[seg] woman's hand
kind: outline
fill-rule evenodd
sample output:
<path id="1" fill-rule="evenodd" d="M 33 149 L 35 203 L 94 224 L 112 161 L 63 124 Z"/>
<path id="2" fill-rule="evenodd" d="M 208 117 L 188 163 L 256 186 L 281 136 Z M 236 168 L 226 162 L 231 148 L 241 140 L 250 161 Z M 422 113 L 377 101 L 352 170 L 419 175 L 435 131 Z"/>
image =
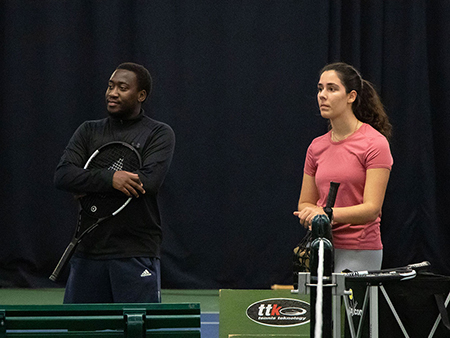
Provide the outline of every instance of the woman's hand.
<path id="1" fill-rule="evenodd" d="M 299 211 L 295 211 L 293 214 L 299 218 L 301 224 L 306 228 L 311 229 L 312 221 L 315 216 L 320 215 L 326 215 L 323 209 L 323 208 L 316 206 L 308 206 Z"/>

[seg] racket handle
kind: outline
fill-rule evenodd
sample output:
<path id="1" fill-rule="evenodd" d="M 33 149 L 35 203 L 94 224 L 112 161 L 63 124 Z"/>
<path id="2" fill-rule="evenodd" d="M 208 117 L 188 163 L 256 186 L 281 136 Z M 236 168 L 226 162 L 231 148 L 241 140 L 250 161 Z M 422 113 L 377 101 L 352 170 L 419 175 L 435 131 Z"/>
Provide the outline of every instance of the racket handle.
<path id="1" fill-rule="evenodd" d="M 327 199 L 326 206 L 327 207 L 333 207 L 335 203 L 337 193 L 340 183 L 334 182 L 330 182 L 330 187 Z"/>
<path id="2" fill-rule="evenodd" d="M 427 270 L 431 265 L 432 264 L 428 261 L 424 261 L 420 263 L 411 264 L 406 267 L 416 270 Z"/>
<path id="3" fill-rule="evenodd" d="M 333 219 L 333 212 L 332 207 L 334 206 L 336 198 L 337 193 L 340 183 L 332 182 L 330 182 L 330 186 L 329 191 L 327 198 L 326 206 L 323 209 L 326 214 L 327 215 L 330 222 L 331 223 Z"/>
<path id="4" fill-rule="evenodd" d="M 64 252 L 59 261 L 53 272 L 49 278 L 51 280 L 55 282 L 58 278 L 61 272 L 67 265 L 74 252 L 77 245 L 77 243 L 71 242 L 67 247 Z"/>

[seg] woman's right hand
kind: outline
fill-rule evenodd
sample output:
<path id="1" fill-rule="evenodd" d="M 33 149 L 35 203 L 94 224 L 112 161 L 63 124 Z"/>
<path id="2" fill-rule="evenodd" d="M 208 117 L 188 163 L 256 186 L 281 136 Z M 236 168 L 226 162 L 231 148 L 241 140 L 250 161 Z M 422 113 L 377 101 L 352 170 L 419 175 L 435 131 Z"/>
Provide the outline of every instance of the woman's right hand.
<path id="1" fill-rule="evenodd" d="M 295 211 L 293 214 L 299 218 L 300 224 L 304 226 L 306 228 L 311 229 L 312 221 L 316 215 L 326 215 L 323 209 L 323 208 L 316 206 L 309 206 L 304 208 L 300 211 Z"/>

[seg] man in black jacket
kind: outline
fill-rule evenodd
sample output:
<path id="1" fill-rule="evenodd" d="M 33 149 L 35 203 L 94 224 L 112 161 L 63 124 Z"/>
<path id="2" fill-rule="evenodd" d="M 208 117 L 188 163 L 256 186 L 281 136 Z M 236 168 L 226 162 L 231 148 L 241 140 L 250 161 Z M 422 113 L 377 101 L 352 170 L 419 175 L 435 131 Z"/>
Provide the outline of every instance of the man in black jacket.
<path id="1" fill-rule="evenodd" d="M 152 119 L 145 115 L 140 105 L 150 96 L 152 83 L 150 74 L 143 66 L 132 63 L 122 63 L 111 75 L 105 97 L 109 116 L 105 119 L 84 122 L 75 132 L 68 144 L 56 169 L 54 180 L 56 187 L 70 192 L 76 195 L 82 195 L 93 192 L 112 192 L 117 190 L 128 196 L 134 197 L 127 207 L 86 236 L 80 244 L 70 263 L 70 271 L 64 298 L 64 303 L 160 302 L 160 264 L 161 224 L 157 198 L 159 189 L 163 182 L 172 160 L 175 142 L 174 132 L 168 125 Z M 84 168 L 86 161 L 98 147 L 112 141 L 122 141 L 134 146 L 142 156 L 143 167 L 136 172 L 102 170 L 94 172 Z M 85 228 L 95 221 L 82 212 L 81 227 Z"/>

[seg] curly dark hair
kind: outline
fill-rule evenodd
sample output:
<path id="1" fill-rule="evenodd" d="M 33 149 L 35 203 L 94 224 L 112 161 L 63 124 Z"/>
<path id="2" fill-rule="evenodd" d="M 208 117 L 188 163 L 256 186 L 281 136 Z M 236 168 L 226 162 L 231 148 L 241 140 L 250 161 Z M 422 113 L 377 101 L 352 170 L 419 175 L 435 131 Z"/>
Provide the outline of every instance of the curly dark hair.
<path id="1" fill-rule="evenodd" d="M 356 99 L 352 104 L 352 109 L 357 119 L 370 125 L 390 140 L 392 133 L 392 126 L 386 113 L 380 98 L 373 85 L 368 81 L 363 79 L 358 71 L 351 65 L 341 62 L 328 64 L 321 70 L 320 74 L 326 71 L 334 70 L 346 89 L 346 93 L 350 93 L 354 89 L 357 93 Z"/>
<path id="2" fill-rule="evenodd" d="M 136 74 L 139 90 L 145 90 L 147 94 L 146 99 L 149 97 L 152 91 L 152 78 L 148 70 L 143 66 L 135 63 L 130 62 L 126 62 L 121 64 L 115 69 L 122 69 L 134 72 Z"/>

